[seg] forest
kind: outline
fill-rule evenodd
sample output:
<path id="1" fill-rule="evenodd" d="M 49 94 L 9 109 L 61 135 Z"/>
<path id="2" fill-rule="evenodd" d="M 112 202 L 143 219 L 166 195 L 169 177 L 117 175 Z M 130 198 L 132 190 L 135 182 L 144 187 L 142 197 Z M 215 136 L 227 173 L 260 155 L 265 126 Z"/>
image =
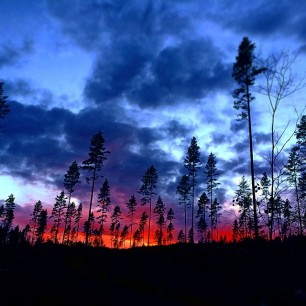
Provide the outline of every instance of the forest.
<path id="1" fill-rule="evenodd" d="M 288 136 L 286 127 L 281 131 L 276 130 L 276 114 L 283 99 L 304 87 L 304 80 L 295 81 L 291 73 L 290 60 L 285 53 L 280 56 L 261 60 L 254 55 L 255 45 L 245 36 L 239 46 L 232 73 L 237 86 L 232 95 L 234 99 L 234 109 L 238 111 L 237 120 L 246 120 L 249 139 L 250 165 L 250 181 L 243 175 L 237 187 L 231 205 L 237 214 L 231 221 L 230 235 L 225 236 L 219 233 L 224 208 L 218 199 L 217 192 L 220 182 L 220 170 L 218 166 L 218 156 L 211 151 L 204 166 L 200 160 L 200 150 L 196 137 L 192 137 L 183 162 L 186 172 L 178 181 L 175 197 L 184 216 L 184 223 L 179 228 L 175 223 L 176 210 L 172 207 L 167 207 L 157 189 L 159 175 L 155 166 L 151 164 L 143 175 L 139 189 L 124 204 L 112 204 L 111 187 L 106 177 L 99 190 L 97 184 L 110 151 L 106 148 L 104 134 L 100 130 L 91 137 L 87 159 L 81 162 L 73 161 L 63 176 L 63 190 L 57 194 L 51 213 L 38 201 L 34 204 L 28 224 L 22 229 L 14 225 L 15 197 L 11 193 L 0 207 L 0 278 L 5 284 L 3 288 L 9 305 L 22 303 L 23 296 L 32 296 L 32 305 L 63 305 L 70 302 L 91 305 L 99 301 L 107 301 L 111 305 L 118 305 L 133 298 L 133 305 L 156 305 L 162 299 L 165 304 L 186 305 L 306 305 L 306 282 L 300 280 L 305 270 L 306 245 L 304 236 L 306 227 L 306 115 L 298 112 L 295 131 Z M 266 79 L 266 87 L 255 89 L 268 97 L 271 113 L 271 136 L 270 153 L 266 160 L 270 172 L 261 173 L 261 180 L 256 180 L 254 162 L 251 103 L 254 99 L 255 81 L 258 76 Z M 82 202 L 77 205 L 72 198 L 83 174 L 90 190 L 89 206 L 84 209 Z M 9 115 L 10 109 L 2 81 L 0 87 L 0 120 Z M 198 171 L 204 171 L 206 189 L 198 196 L 196 191 Z M 17 278 L 26 284 L 19 286 L 20 296 L 13 296 Z M 293 139 L 297 140 L 290 148 L 288 157 L 285 152 L 286 147 Z M 103 287 L 103 295 L 96 296 Z M 123 216 L 123 205 L 127 213 Z"/>

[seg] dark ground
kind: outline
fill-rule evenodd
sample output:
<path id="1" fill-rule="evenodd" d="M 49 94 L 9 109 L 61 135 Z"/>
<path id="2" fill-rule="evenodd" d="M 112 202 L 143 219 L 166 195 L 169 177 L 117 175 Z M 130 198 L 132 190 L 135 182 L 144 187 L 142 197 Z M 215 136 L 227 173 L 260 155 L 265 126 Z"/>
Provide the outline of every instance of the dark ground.
<path id="1" fill-rule="evenodd" d="M 24 246 L 0 246 L 0 306 L 13 305 L 85 305 L 189 305 L 256 305 L 261 306 L 306 305 L 306 238 L 296 238 L 283 242 L 275 241 L 271 243 L 264 241 L 255 244 L 254 241 L 232 244 L 180 245 L 157 247 L 146 247 L 123 250 L 118 250 L 95 248 L 88 248 L 81 246 L 68 247 L 61 245 L 46 244 L 34 247 Z"/>

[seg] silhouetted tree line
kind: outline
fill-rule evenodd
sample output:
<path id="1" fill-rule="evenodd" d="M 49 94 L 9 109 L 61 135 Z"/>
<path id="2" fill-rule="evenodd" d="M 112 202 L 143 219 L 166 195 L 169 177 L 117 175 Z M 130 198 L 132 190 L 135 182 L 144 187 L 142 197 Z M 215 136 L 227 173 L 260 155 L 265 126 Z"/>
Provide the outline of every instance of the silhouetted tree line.
<path id="1" fill-rule="evenodd" d="M 100 247 L 105 246 L 105 233 L 108 226 L 111 238 L 111 247 L 116 248 L 124 247 L 127 239 L 131 248 L 151 244 L 152 215 L 155 216 L 156 229 L 154 235 L 155 242 L 159 245 L 178 243 L 196 243 L 204 243 L 221 240 L 226 241 L 225 237 L 219 236 L 219 226 L 222 216 L 222 206 L 218 200 L 219 173 L 216 156 L 212 151 L 204 164 L 201 160 L 201 154 L 196 137 L 192 137 L 183 164 L 186 170 L 178 182 L 176 190 L 178 204 L 182 206 L 184 214 L 184 228 L 178 230 L 178 236 L 174 239 L 174 227 L 175 214 L 173 208 L 167 209 L 162 197 L 158 193 L 158 172 L 152 164 L 143 174 L 138 192 L 141 198 L 139 203 L 134 193 L 126 202 L 128 224 L 123 224 L 123 213 L 121 205 L 112 204 L 109 181 L 105 178 L 97 194 L 97 203 L 93 203 L 94 195 L 100 179 L 103 166 L 109 152 L 106 148 L 103 133 L 100 131 L 91 138 L 88 157 L 80 166 L 75 160 L 69 167 L 63 181 L 63 190 L 56 196 L 53 208 L 49 215 L 40 200 L 34 205 L 28 225 L 21 231 L 18 226 L 13 229 L 15 199 L 12 193 L 0 208 L 0 217 L 2 221 L 0 228 L 0 242 L 5 243 L 24 243 L 36 244 L 48 241 L 70 245 L 84 240 L 79 236 L 82 229 L 85 236 L 85 244 Z M 306 227 L 306 115 L 299 114 L 296 124 L 296 128 L 287 140 L 283 138 L 288 126 L 282 131 L 278 132 L 275 127 L 277 109 L 282 100 L 303 87 L 302 82 L 295 83 L 289 70 L 292 62 L 285 53 L 278 57 L 272 56 L 265 61 L 254 55 L 255 45 L 245 36 L 239 47 L 232 75 L 238 86 L 233 92 L 234 108 L 241 111 L 237 120 L 248 120 L 251 185 L 243 175 L 237 187 L 233 201 L 236 212 L 232 232 L 233 242 L 247 238 L 284 239 L 293 235 L 303 235 Z M 254 166 L 251 113 L 251 102 L 255 100 L 255 91 L 267 95 L 271 111 L 271 153 L 266 159 L 270 168 L 270 173 L 262 173 L 262 177 L 256 181 Z M 77 184 L 81 183 L 80 177 L 82 172 L 86 175 L 85 180 L 90 187 L 90 194 L 88 216 L 82 225 L 83 203 L 77 204 L 71 199 Z M 0 118 L 3 119 L 8 113 L 7 97 L 3 93 L 3 83 L 0 81 Z M 291 148 L 286 163 L 280 163 L 279 159 L 286 145 L 294 135 L 297 143 Z M 266 87 L 254 86 L 255 80 L 261 74 L 266 80 Z M 199 182 L 206 184 L 206 189 L 200 190 Z M 142 206 L 148 206 L 147 210 L 139 211 Z M 204 179 L 199 180 L 199 173 L 204 175 Z M 139 221 L 134 217 L 140 215 Z"/>

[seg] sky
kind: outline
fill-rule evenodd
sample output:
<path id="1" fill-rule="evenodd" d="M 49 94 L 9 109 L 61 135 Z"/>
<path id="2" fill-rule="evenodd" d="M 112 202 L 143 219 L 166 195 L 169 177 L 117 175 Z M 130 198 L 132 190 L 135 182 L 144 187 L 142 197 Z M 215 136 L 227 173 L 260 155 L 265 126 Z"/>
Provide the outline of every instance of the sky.
<path id="1" fill-rule="evenodd" d="M 168 209 L 173 206 L 176 216 L 175 229 L 183 228 L 183 207 L 179 206 L 176 188 L 182 175 L 186 173 L 183 163 L 191 138 L 196 137 L 201 153 L 201 160 L 204 166 L 211 151 L 216 155 L 220 186 L 215 194 L 223 207 L 222 227 L 230 226 L 234 212 L 231 203 L 238 183 L 244 174 L 249 181 L 250 172 L 247 121 L 236 121 L 238 112 L 233 108 L 232 92 L 236 85 L 231 75 L 240 42 L 246 35 L 256 46 L 256 52 L 263 57 L 285 51 L 299 56 L 292 68 L 298 77 L 305 73 L 306 29 L 306 2 L 285 0 L 234 1 L 134 0 L 67 0 L 63 1 L 41 0 L 2 0 L 0 4 L 0 80 L 4 82 L 4 93 L 9 96 L 10 113 L 1 123 L 0 146 L 0 202 L 13 193 L 16 202 L 15 221 L 23 227 L 29 220 L 33 205 L 40 199 L 50 214 L 56 197 L 63 188 L 64 175 L 74 160 L 80 165 L 87 157 L 91 137 L 99 131 L 104 134 L 106 149 L 110 151 L 101 173 L 105 177 L 97 182 L 97 192 L 106 177 L 110 183 L 112 204 L 121 206 L 125 212 L 125 204 L 133 193 L 140 200 L 141 178 L 148 167 L 154 165 L 159 175 L 158 192 Z M 252 119 L 256 177 L 260 179 L 262 173 L 269 170 L 266 160 L 270 143 L 270 128 L 271 116 L 266 95 L 254 94 L 256 99 L 252 104 Z M 280 132 L 289 121 L 288 136 L 293 131 L 296 121 L 295 108 L 300 111 L 305 104 L 303 88 L 283 101 L 277 114 L 277 128 Z M 75 188 L 74 201 L 88 207 L 90 187 L 84 180 Z M 198 172 L 196 194 L 200 195 L 206 188 L 203 166 Z"/>

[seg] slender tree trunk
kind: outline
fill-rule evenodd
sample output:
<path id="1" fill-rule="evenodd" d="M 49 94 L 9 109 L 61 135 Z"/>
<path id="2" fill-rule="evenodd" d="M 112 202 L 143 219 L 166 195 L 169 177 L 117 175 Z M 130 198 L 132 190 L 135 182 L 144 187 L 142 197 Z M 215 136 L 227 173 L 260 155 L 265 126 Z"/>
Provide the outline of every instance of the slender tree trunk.
<path id="1" fill-rule="evenodd" d="M 212 200 L 213 196 L 212 195 L 212 189 L 211 187 L 210 196 L 210 216 L 211 214 L 210 219 L 210 221 L 211 225 L 210 223 L 211 232 L 210 239 L 212 243 L 213 240 L 213 222 L 212 207 L 213 203 Z"/>
<path id="2" fill-rule="evenodd" d="M 204 206 L 203 212 L 204 226 L 204 241 L 205 243 L 207 238 L 206 231 L 206 212 L 205 203 Z"/>
<path id="3" fill-rule="evenodd" d="M 185 234 L 184 241 L 186 244 L 187 240 L 187 206 L 185 202 L 184 206 L 185 212 L 185 217 L 184 215 L 185 219 L 184 222 L 185 220 Z"/>
<path id="4" fill-rule="evenodd" d="M 271 188 L 271 215 L 269 227 L 269 240 L 272 241 L 273 236 L 274 216 L 275 205 L 274 192 L 274 158 L 275 148 L 274 129 L 274 125 L 275 113 L 273 108 L 272 110 L 272 123 L 271 140 L 272 144 L 271 157 L 271 179 L 272 183 Z"/>
<path id="5" fill-rule="evenodd" d="M 88 243 L 89 234 L 90 226 L 90 220 L 92 204 L 94 189 L 96 177 L 96 163 L 95 166 L 93 174 L 92 184 L 91 193 L 89 209 L 88 218 L 88 225 L 86 231 L 85 244 L 87 247 Z"/>
<path id="6" fill-rule="evenodd" d="M 130 249 L 132 246 L 132 224 L 131 222 L 130 235 Z M 133 222 L 133 221 L 132 220 L 132 222 Z"/>
<path id="7" fill-rule="evenodd" d="M 151 214 L 151 201 L 152 203 L 151 198 L 150 196 L 150 202 L 149 215 L 148 230 L 148 247 L 150 244 L 150 228 Z"/>
<path id="8" fill-rule="evenodd" d="M 64 223 L 64 230 L 63 234 L 62 243 L 64 243 L 64 240 L 67 228 L 67 224 L 68 218 L 67 213 L 66 211 L 66 215 Z M 71 196 L 71 192 L 69 195 L 68 202 L 67 211 L 70 205 Z M 69 242 L 69 237 L 68 240 L 67 242 Z"/>
<path id="9" fill-rule="evenodd" d="M 254 223 L 255 239 L 258 239 L 258 225 L 257 210 L 257 206 L 255 194 L 255 173 L 254 169 L 253 152 L 252 130 L 251 119 L 250 102 L 248 97 L 248 120 L 249 140 L 250 153 L 251 173 L 252 193 L 252 197 L 254 216 Z M 247 89 L 248 95 L 249 98 L 249 93 Z"/>
<path id="10" fill-rule="evenodd" d="M 195 191 L 195 169 L 193 166 L 193 173 L 192 190 L 192 214 L 191 231 L 191 239 L 190 237 L 191 241 L 190 241 L 193 245 L 194 241 L 194 207 Z"/>
<path id="11" fill-rule="evenodd" d="M 295 179 L 295 187 L 296 197 L 298 212 L 299 228 L 300 235 L 303 235 L 303 230 L 302 221 L 300 205 L 300 200 L 298 192 L 298 185 L 296 180 L 296 176 Z"/>

